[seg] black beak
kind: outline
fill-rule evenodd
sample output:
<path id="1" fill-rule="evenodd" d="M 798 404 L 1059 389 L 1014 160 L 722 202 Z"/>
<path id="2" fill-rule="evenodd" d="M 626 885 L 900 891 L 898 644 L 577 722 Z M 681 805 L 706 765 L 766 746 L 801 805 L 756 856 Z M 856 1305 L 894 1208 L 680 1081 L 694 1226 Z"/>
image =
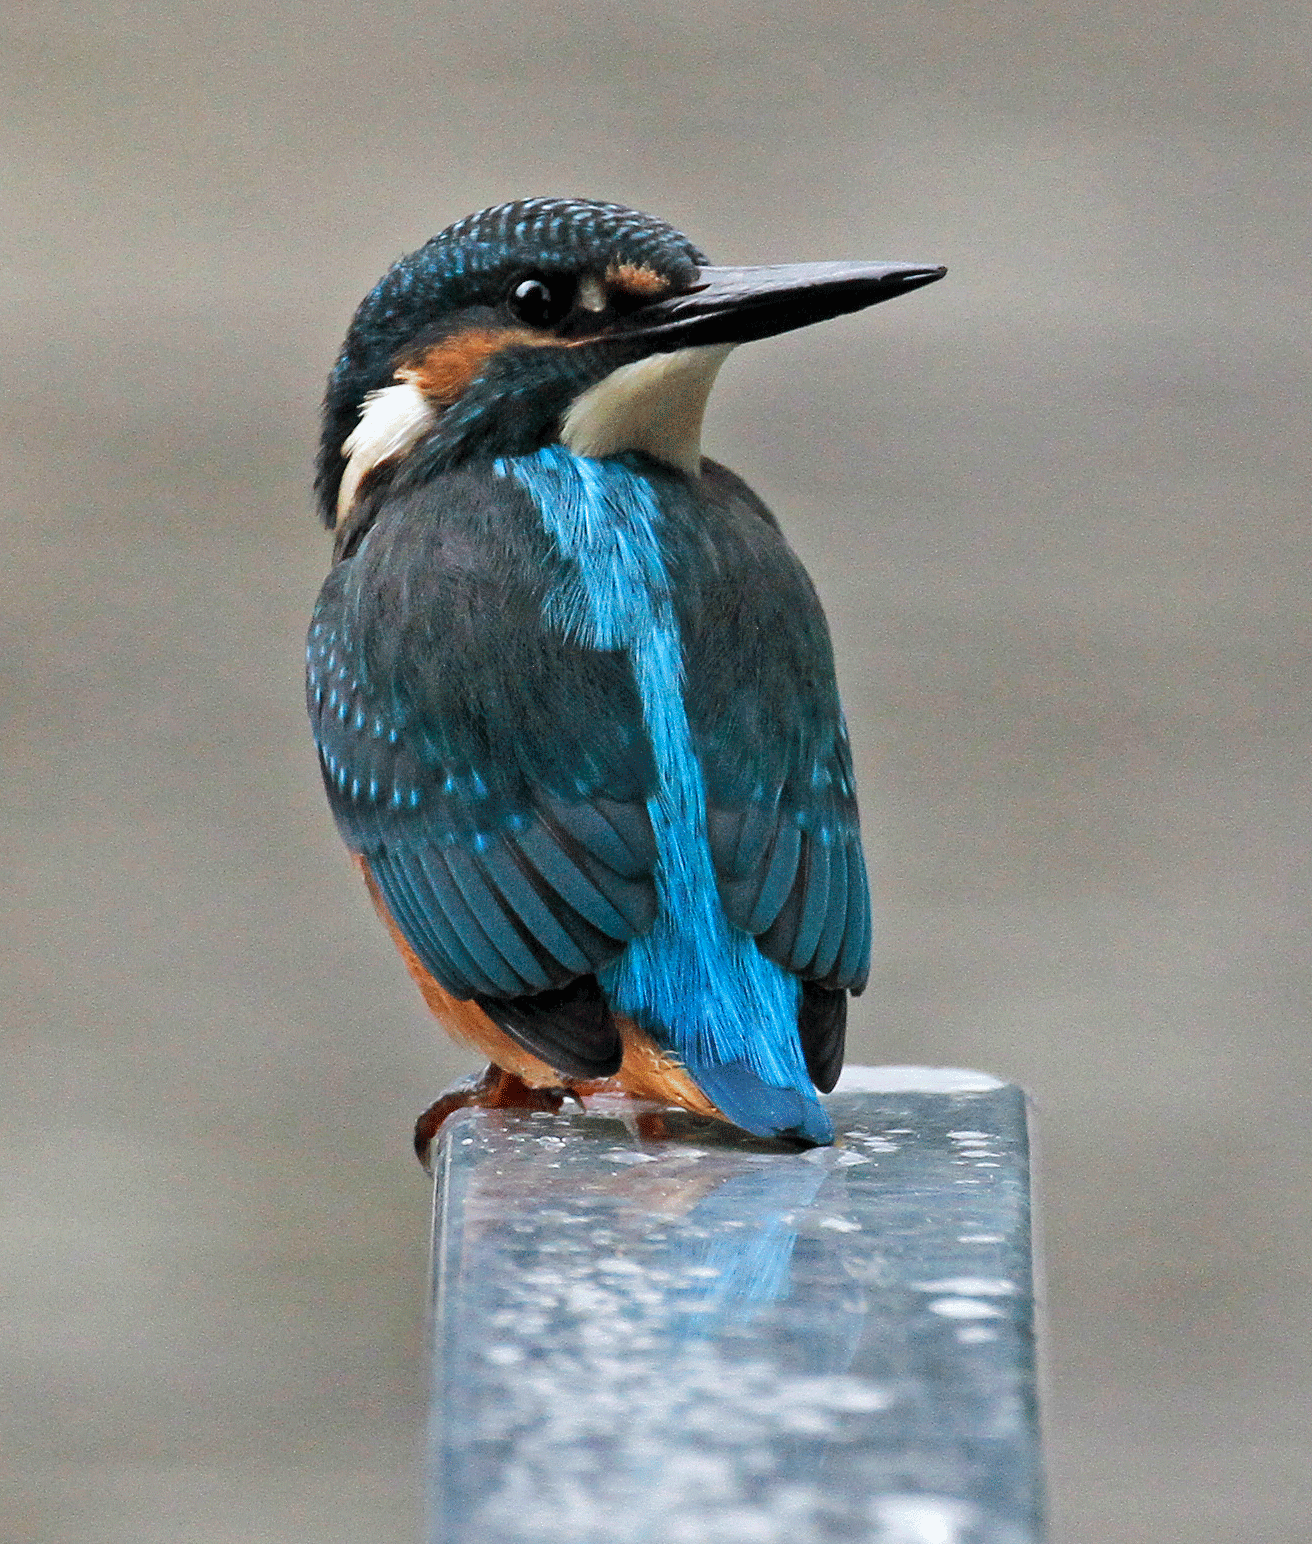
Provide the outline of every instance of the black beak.
<path id="1" fill-rule="evenodd" d="M 887 262 L 838 262 L 740 268 L 703 267 L 689 289 L 638 308 L 613 326 L 612 335 L 641 339 L 654 351 L 664 352 L 691 346 L 736 344 L 768 337 L 871 306 L 938 280 L 947 272 L 945 266 Z"/>

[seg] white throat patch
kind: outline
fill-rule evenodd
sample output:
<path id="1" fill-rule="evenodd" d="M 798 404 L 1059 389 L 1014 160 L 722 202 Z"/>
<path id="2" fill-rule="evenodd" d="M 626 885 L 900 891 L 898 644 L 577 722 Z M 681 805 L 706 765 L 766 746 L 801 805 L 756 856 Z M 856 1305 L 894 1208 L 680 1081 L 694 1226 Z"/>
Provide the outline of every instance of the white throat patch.
<path id="1" fill-rule="evenodd" d="M 348 461 L 339 486 L 336 509 L 336 522 L 339 526 L 350 510 L 364 478 L 377 466 L 406 452 L 429 431 L 436 421 L 437 413 L 414 381 L 404 379 L 396 384 L 371 392 L 365 397 L 358 424 L 340 448 Z"/>
<path id="2" fill-rule="evenodd" d="M 597 459 L 629 450 L 639 450 L 695 477 L 700 470 L 702 422 L 711 386 L 732 345 L 694 347 L 655 355 L 621 366 L 583 392 L 571 405 L 564 418 L 560 439 L 574 454 Z"/>

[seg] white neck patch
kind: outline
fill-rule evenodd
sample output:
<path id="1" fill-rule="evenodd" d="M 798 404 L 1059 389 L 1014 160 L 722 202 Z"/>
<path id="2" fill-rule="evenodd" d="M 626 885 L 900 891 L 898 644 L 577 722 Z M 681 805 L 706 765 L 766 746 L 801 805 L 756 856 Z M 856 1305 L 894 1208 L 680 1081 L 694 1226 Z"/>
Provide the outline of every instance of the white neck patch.
<path id="1" fill-rule="evenodd" d="M 432 428 L 437 418 L 436 411 L 413 380 L 403 379 L 396 384 L 371 392 L 365 397 L 358 424 L 340 447 L 348 461 L 339 486 L 336 509 L 336 522 L 339 526 L 351 509 L 363 480 L 375 467 L 405 453 Z"/>
<path id="2" fill-rule="evenodd" d="M 629 450 L 641 451 L 694 477 L 700 471 L 702 423 L 711 385 L 733 345 L 691 347 L 671 353 L 656 354 L 621 366 L 583 392 L 570 406 L 562 423 L 561 441 L 577 455 L 598 459 Z"/>

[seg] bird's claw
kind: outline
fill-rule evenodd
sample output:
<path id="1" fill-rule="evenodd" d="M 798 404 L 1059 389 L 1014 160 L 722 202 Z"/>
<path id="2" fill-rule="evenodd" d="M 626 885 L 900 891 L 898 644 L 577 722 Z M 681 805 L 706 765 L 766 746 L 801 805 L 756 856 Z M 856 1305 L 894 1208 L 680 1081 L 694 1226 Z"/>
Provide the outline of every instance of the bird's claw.
<path id="1" fill-rule="evenodd" d="M 462 1108 L 504 1109 L 557 1112 L 567 1097 L 583 1108 L 583 1101 L 576 1091 L 566 1087 L 532 1088 L 515 1075 L 490 1065 L 483 1073 L 462 1078 L 447 1089 L 417 1119 L 414 1131 L 414 1150 L 426 1172 L 432 1174 L 432 1147 L 445 1120 Z"/>

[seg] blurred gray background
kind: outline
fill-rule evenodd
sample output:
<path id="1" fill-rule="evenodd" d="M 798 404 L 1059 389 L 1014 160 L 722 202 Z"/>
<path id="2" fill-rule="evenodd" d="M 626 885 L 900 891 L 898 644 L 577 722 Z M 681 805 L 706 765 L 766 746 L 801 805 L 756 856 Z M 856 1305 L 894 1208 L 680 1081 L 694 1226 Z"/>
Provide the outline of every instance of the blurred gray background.
<path id="1" fill-rule="evenodd" d="M 856 746 L 881 932 L 873 983 L 855 1010 L 854 1058 L 974 1065 L 1022 1080 L 1039 1105 L 1050 1304 L 1047 1422 L 1059 1544 L 1294 1544 L 1312 1510 L 1309 1159 L 1309 423 L 1309 14 L 1304 3 L 1062 6 L 589 0 L 556 6 L 9 0 L 0 23 L 3 598 L 4 1111 L 0 1537 L 18 1544 L 402 1544 L 418 1536 L 428 1193 L 407 1146 L 412 1116 L 466 1061 L 432 1025 L 347 864 L 322 798 L 300 698 L 304 626 L 330 552 L 310 513 L 308 478 L 322 381 L 355 303 L 389 262 L 465 211 L 529 192 L 621 199 L 672 219 L 723 263 L 868 256 L 947 261 L 949 281 L 888 308 L 743 350 L 721 376 L 706 441 L 773 503 L 826 599 Z"/>

